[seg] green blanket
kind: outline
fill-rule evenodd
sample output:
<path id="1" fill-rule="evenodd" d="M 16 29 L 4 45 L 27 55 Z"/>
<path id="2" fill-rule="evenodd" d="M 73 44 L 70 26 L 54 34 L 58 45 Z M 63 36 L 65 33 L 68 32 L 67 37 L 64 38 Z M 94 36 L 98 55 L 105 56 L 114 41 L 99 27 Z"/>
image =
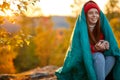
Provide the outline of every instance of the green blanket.
<path id="1" fill-rule="evenodd" d="M 83 8 L 82 11 L 80 15 L 79 15 L 77 19 L 76 24 L 74 27 L 74 28 L 71 38 L 71 42 L 69 48 L 68 48 L 64 63 L 64 65 L 55 72 L 56 76 L 57 76 L 58 80 L 96 80 L 96 76 L 93 66 L 92 58 L 91 53 L 92 55 L 90 48 L 90 44 L 88 36 L 88 32 L 87 27 L 86 20 Z M 105 40 L 109 41 L 110 45 L 110 49 L 104 52 L 105 57 L 106 56 L 111 55 L 116 57 L 116 63 L 113 69 L 113 72 L 114 80 L 120 80 L 120 51 L 119 49 L 115 38 L 110 25 L 102 11 L 100 11 L 100 15 L 101 29 L 105 37 Z"/>

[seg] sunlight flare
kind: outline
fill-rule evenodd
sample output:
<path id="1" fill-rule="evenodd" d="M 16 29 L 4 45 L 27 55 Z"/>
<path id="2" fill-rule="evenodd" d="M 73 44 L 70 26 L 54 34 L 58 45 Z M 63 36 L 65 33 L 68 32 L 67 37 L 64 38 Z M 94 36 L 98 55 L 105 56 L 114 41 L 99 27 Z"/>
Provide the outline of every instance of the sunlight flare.
<path id="1" fill-rule="evenodd" d="M 13 14 L 11 10 L 5 10 L 5 15 L 8 16 L 12 16 Z"/>
<path id="2" fill-rule="evenodd" d="M 45 14 L 43 15 L 66 15 L 64 16 L 68 15 L 66 16 L 73 15 L 72 12 L 72 10 L 70 6 L 72 4 L 74 4 L 74 0 L 41 0 L 39 4 L 40 8 L 41 8 L 43 13 Z M 94 0 L 99 6 L 102 11 L 104 11 L 104 9 L 105 5 L 108 0 L 100 1 L 102 0 Z M 88 1 L 89 0 L 84 0 L 84 2 Z"/>

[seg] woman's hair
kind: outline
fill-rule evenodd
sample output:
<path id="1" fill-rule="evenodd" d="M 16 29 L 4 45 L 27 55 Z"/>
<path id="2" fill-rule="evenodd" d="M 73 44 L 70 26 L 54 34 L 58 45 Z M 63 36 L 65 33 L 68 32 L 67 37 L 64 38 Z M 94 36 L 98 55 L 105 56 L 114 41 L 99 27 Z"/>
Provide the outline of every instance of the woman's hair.
<path id="1" fill-rule="evenodd" d="M 94 32 L 91 32 L 88 24 L 88 19 L 86 19 L 88 27 L 88 33 L 89 35 L 90 43 L 95 44 L 99 41 L 100 37 L 100 19 L 98 19 L 98 20 L 93 31 Z M 87 18 L 87 15 L 86 16 Z"/>

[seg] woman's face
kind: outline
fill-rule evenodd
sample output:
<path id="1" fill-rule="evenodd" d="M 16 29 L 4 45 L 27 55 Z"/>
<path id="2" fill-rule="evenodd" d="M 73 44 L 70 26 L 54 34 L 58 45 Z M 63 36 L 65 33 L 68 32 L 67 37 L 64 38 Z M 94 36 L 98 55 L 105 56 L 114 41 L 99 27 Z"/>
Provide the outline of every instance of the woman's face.
<path id="1" fill-rule="evenodd" d="M 91 25 L 95 25 L 97 22 L 99 18 L 99 13 L 97 9 L 96 8 L 92 8 L 90 9 L 89 9 L 87 13 L 88 23 Z"/>

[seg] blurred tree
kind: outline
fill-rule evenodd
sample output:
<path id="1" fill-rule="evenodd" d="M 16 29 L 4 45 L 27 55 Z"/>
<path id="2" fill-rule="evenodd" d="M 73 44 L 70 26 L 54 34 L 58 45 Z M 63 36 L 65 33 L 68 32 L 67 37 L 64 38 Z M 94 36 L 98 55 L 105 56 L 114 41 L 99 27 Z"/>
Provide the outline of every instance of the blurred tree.
<path id="1" fill-rule="evenodd" d="M 54 50 L 55 45 L 54 44 L 55 38 L 55 34 L 53 30 L 53 23 L 51 19 L 51 17 L 41 17 L 40 22 L 40 26 L 39 24 L 36 28 L 36 35 L 34 37 L 34 42 L 36 46 L 36 51 L 35 49 L 36 53 L 36 54 L 39 58 L 40 62 L 40 66 L 44 66 L 50 64 L 50 57 Z"/>
<path id="2" fill-rule="evenodd" d="M 17 21 L 15 22 L 21 26 L 21 30 L 26 34 L 28 35 L 28 34 L 33 36 L 34 34 L 35 36 L 35 29 L 36 25 L 35 27 L 34 23 L 35 25 L 34 18 L 25 16 L 26 15 L 22 15 L 18 17 L 16 17 L 16 19 Z"/>
<path id="3" fill-rule="evenodd" d="M 40 2 L 40 0 L 1 0 L 0 3 L 0 11 L 3 12 L 4 17 L 5 16 L 10 16 L 11 14 L 14 15 L 24 14 L 25 11 L 27 11 L 29 5 L 31 5 L 35 6 L 36 3 Z"/>
<path id="4" fill-rule="evenodd" d="M 119 47 L 120 47 L 120 18 L 114 18 L 110 20 L 110 23 L 115 34 Z"/>
<path id="5" fill-rule="evenodd" d="M 16 53 L 12 50 L 9 48 L 12 46 L 7 45 L 9 46 L 0 47 L 0 57 L 1 55 L 0 62 L 0 74 L 7 73 L 15 73 L 16 71 L 15 67 L 14 66 L 13 60 L 15 59 L 16 55 Z"/>
<path id="6" fill-rule="evenodd" d="M 58 30 L 56 30 L 58 34 L 56 34 L 56 36 L 54 43 L 55 41 L 55 45 L 53 53 L 50 55 L 52 55 L 50 59 L 50 64 L 53 65 L 59 66 L 63 65 L 63 62 L 65 57 L 66 51 L 67 51 L 70 39 L 70 34 L 69 30 L 65 29 L 61 29 L 59 33 Z M 60 38 L 56 37 L 59 36 L 62 38 Z"/>
<path id="7" fill-rule="evenodd" d="M 29 6 L 35 6 L 36 4 L 37 3 L 41 1 L 37 0 L 1 0 L 0 3 L 0 14 L 1 12 L 0 21 L 0 56 L 3 56 L 0 59 L 0 73 L 15 73 L 16 71 L 14 65 L 13 60 L 15 60 L 17 53 L 18 48 L 21 47 L 28 46 L 30 42 L 29 40 L 31 36 L 26 32 L 25 34 L 25 28 L 21 27 L 23 28 L 19 31 L 14 33 L 10 33 L 6 31 L 6 30 L 2 28 L 1 24 L 5 23 L 4 22 L 4 20 L 6 17 L 8 21 L 9 20 L 12 23 L 14 23 L 14 21 L 18 21 L 20 19 L 16 19 L 15 16 L 21 15 L 25 16 L 25 12 L 28 11 L 28 7 L 30 10 Z M 27 27 L 26 30 L 28 29 Z M 29 48 L 31 48 L 30 46 Z M 33 55 L 32 53 L 31 55 Z M 31 50 L 32 52 L 32 49 Z"/>
<path id="8" fill-rule="evenodd" d="M 50 57 L 53 52 L 55 47 L 54 43 L 55 39 L 55 35 L 53 31 L 46 30 L 42 27 L 38 27 L 37 29 L 37 33 L 35 38 L 34 41 L 36 45 L 36 54 L 39 58 L 40 62 L 40 66 L 45 66 L 50 64 Z"/>
<path id="9" fill-rule="evenodd" d="M 72 31 L 75 25 L 75 24 L 77 17 L 66 17 L 66 19 L 70 26 L 71 31 Z"/>
<path id="10" fill-rule="evenodd" d="M 37 27 L 36 22 L 34 20 L 40 21 L 39 20 L 39 18 L 35 17 L 36 18 L 32 17 L 28 17 L 23 15 L 21 16 L 19 16 L 17 21 L 15 22 L 21 26 L 21 30 L 23 31 L 25 35 L 31 35 L 29 36 L 33 38 L 29 40 L 31 41 L 30 42 L 29 46 L 25 45 L 22 46 L 24 47 L 19 48 L 18 53 L 19 53 L 14 61 L 15 62 L 15 66 L 17 70 L 17 72 L 20 72 L 32 69 L 38 66 L 39 66 L 39 60 L 37 55 L 36 57 L 35 50 L 36 46 L 34 40 L 33 40 L 36 34 L 35 28 Z"/>
<path id="11" fill-rule="evenodd" d="M 1 0 L 0 3 L 0 17 L 4 17 L 0 19 L 0 21 L 3 21 L 1 22 L 0 23 L 0 24 L 4 22 L 4 18 L 7 18 L 8 21 L 12 23 L 14 23 L 19 19 L 17 18 L 16 20 L 16 15 L 17 17 L 20 16 L 38 16 L 38 15 L 42 16 L 43 15 L 40 7 L 39 6 L 40 0 Z M 33 14 L 34 11 L 35 14 Z M 37 13 L 39 14 L 36 14 Z"/>
<path id="12" fill-rule="evenodd" d="M 60 40 L 57 38 L 56 38 L 55 43 L 56 41 L 56 47 L 54 47 L 54 51 L 52 55 L 54 56 L 51 56 L 50 61 L 51 64 L 54 65 L 60 66 L 63 65 L 64 60 L 65 56 L 65 55 L 70 44 L 70 39 L 74 26 L 76 19 L 76 17 L 66 17 L 66 20 L 69 24 L 69 28 L 67 29 L 62 29 L 58 30 L 60 29 L 56 30 L 58 34 L 59 33 L 58 35 L 62 37 L 61 38 Z M 56 35 L 56 37 L 57 37 L 57 33 Z"/>
<path id="13" fill-rule="evenodd" d="M 112 27 L 112 29 L 115 34 L 115 36 L 117 40 L 119 46 L 120 48 L 120 34 L 119 36 L 120 32 L 120 13 L 119 9 L 120 11 L 120 6 L 119 5 L 120 1 L 118 0 L 109 0 L 107 4 L 106 5 L 106 15 L 108 19 L 109 20 Z"/>
<path id="14" fill-rule="evenodd" d="M 86 0 L 74 0 L 74 2 L 71 6 L 73 14 L 76 16 L 78 16 L 79 15 L 82 8 L 83 4 Z"/>
<path id="15" fill-rule="evenodd" d="M 17 73 L 29 70 L 35 68 L 39 66 L 39 61 L 38 57 L 35 53 L 35 42 L 34 44 L 33 39 L 29 40 L 31 41 L 29 45 L 30 46 L 24 45 L 23 47 L 19 48 L 18 53 L 19 53 L 15 59 L 14 58 L 14 63 Z"/>
<path id="16" fill-rule="evenodd" d="M 120 18 L 120 13 L 119 9 L 120 11 L 120 6 L 119 5 L 120 1 L 118 0 L 109 0 L 107 4 L 106 5 L 106 11 L 105 9 L 106 15 L 109 21 L 113 18 L 118 17 Z"/>
<path id="17" fill-rule="evenodd" d="M 15 59 L 16 55 L 17 55 L 15 51 L 19 48 L 17 47 L 23 47 L 23 44 L 29 45 L 29 37 L 28 37 L 22 33 L 22 31 L 14 33 L 10 33 L 8 32 L 4 29 L 0 27 L 0 56 L 2 56 L 0 59 L 0 73 L 15 73 L 15 70 L 13 60 Z"/>

